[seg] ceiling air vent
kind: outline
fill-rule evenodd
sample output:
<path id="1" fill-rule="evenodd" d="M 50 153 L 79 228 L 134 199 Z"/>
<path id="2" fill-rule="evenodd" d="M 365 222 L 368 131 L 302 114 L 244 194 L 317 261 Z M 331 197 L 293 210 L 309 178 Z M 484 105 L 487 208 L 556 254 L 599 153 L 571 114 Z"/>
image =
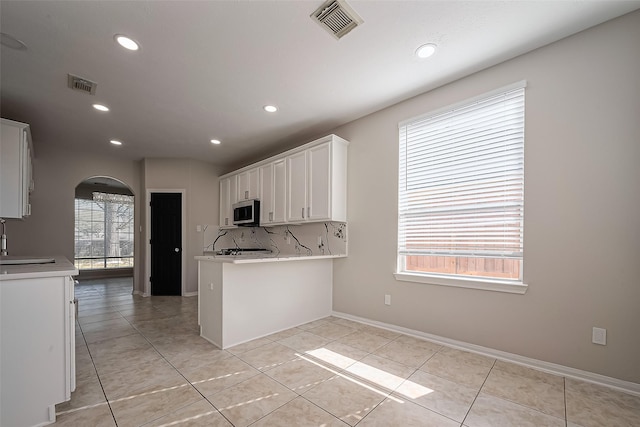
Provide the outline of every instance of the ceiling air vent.
<path id="1" fill-rule="evenodd" d="M 328 31 L 338 40 L 356 27 L 363 23 L 363 19 L 343 0 L 328 0 L 310 16 L 315 20 L 324 28 Z"/>
<path id="2" fill-rule="evenodd" d="M 97 87 L 97 83 L 88 80 L 74 75 L 68 74 L 68 87 L 72 89 L 77 90 L 94 96 Z"/>

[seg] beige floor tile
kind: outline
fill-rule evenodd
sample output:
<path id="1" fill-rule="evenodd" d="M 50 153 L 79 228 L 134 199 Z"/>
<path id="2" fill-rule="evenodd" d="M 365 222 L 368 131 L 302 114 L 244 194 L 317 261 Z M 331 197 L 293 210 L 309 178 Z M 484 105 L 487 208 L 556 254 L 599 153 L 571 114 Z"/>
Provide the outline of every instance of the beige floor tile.
<path id="1" fill-rule="evenodd" d="M 364 324 L 350 320 L 342 318 L 331 318 L 331 321 L 336 324 L 338 324 L 342 326 L 350 327 L 354 329 L 358 330 L 364 326 L 366 326 Z"/>
<path id="2" fill-rule="evenodd" d="M 307 332 L 303 332 L 292 336 L 278 341 L 279 343 L 291 348 L 299 352 L 305 352 L 315 350 L 321 348 L 332 341 L 326 338 Z"/>
<path id="3" fill-rule="evenodd" d="M 99 381 L 98 376 L 88 376 L 85 378 L 79 378 L 76 384 L 76 390 L 71 393 L 71 398 L 69 401 L 56 405 L 56 412 L 62 412 L 74 409 L 81 408 L 98 404 L 105 403 L 106 399 L 102 388 Z"/>
<path id="4" fill-rule="evenodd" d="M 354 380 L 340 375 L 337 375 L 312 388 L 303 395 L 306 399 L 350 425 L 354 426 L 368 414 L 371 410 L 388 396 L 388 393 L 383 390 L 374 388 L 366 383 Z"/>
<path id="5" fill-rule="evenodd" d="M 482 387 L 481 392 L 517 403 L 553 416 L 564 419 L 565 415 L 564 384 L 564 378 L 509 363 L 497 362 Z"/>
<path id="6" fill-rule="evenodd" d="M 320 348 L 302 353 L 304 357 L 315 362 L 332 369 L 339 370 L 345 369 L 360 360 L 366 357 L 369 353 L 336 341 L 334 341 Z"/>
<path id="7" fill-rule="evenodd" d="M 323 337 L 329 339 L 334 340 L 350 334 L 354 332 L 354 329 L 350 327 L 340 325 L 333 322 L 326 322 L 322 325 L 306 330 L 309 332 Z"/>
<path id="8" fill-rule="evenodd" d="M 298 326 L 298 328 L 305 330 L 307 330 L 320 326 L 327 324 L 330 321 L 327 319 L 321 319 L 303 324 Z"/>
<path id="9" fill-rule="evenodd" d="M 207 400 L 202 400 L 179 409 L 165 416 L 159 418 L 144 425 L 143 427 L 167 427 L 171 426 L 186 427 L 233 427 Z"/>
<path id="10" fill-rule="evenodd" d="M 337 372 L 330 368 L 326 368 L 308 360 L 302 359 L 298 359 L 276 367 L 264 373 L 298 394 L 302 394 L 308 389 L 317 385 L 335 375 Z"/>
<path id="11" fill-rule="evenodd" d="M 423 364 L 420 368 L 420 370 L 442 377 L 460 384 L 479 389 L 486 379 L 496 359 L 493 359 L 468 352 L 445 347 Z"/>
<path id="12" fill-rule="evenodd" d="M 465 420 L 463 425 L 471 427 L 564 427 L 565 423 L 564 419 L 557 418 L 515 403 L 511 402 L 492 396 L 480 393 L 473 405 L 469 414 Z"/>
<path id="13" fill-rule="evenodd" d="M 358 427 L 389 427 L 393 426 L 412 427 L 459 427 L 460 423 L 454 421 L 414 403 L 391 397 L 384 401 L 374 409 L 358 424 Z"/>
<path id="14" fill-rule="evenodd" d="M 92 323 L 100 322 L 108 320 L 121 319 L 124 317 L 120 313 L 116 312 L 108 312 L 110 313 L 99 314 L 88 316 L 78 317 L 78 323 L 84 327 Z"/>
<path id="15" fill-rule="evenodd" d="M 266 338 L 272 341 L 278 341 L 282 339 L 290 337 L 299 333 L 303 332 L 305 330 L 295 327 L 293 328 L 287 329 L 267 336 Z"/>
<path id="16" fill-rule="evenodd" d="M 133 396 L 129 396 L 110 401 L 110 405 L 117 423 L 118 427 L 137 427 L 161 417 L 197 401 L 202 400 L 202 396 L 188 383 L 160 390 L 156 390 Z"/>
<path id="17" fill-rule="evenodd" d="M 94 358 L 95 368 L 100 376 L 106 376 L 117 373 L 125 368 L 133 366 L 144 366 L 158 363 L 164 360 L 160 354 L 150 346 L 148 348 L 124 350 L 116 354 L 110 354 L 109 356 L 97 358 Z"/>
<path id="18" fill-rule="evenodd" d="M 393 395 L 402 400 L 409 400 L 424 407 L 456 421 L 462 422 L 477 395 L 477 390 L 444 379 L 421 371 L 416 371 L 413 375 L 398 388 Z"/>
<path id="19" fill-rule="evenodd" d="M 192 384 L 203 395 L 207 397 L 233 386 L 259 374 L 259 371 L 249 365 L 236 357 L 230 357 L 219 360 L 214 360 L 206 364 L 195 367 L 191 369 L 184 369 L 180 371 Z"/>
<path id="20" fill-rule="evenodd" d="M 244 427 L 258 420 L 294 399 L 297 395 L 264 374 L 260 374 L 241 383 L 208 397 L 209 401 L 236 427 Z"/>
<path id="21" fill-rule="evenodd" d="M 103 331 L 121 327 L 130 327 L 130 323 L 125 319 L 121 315 L 116 318 L 105 320 L 92 322 L 84 324 L 80 323 L 82 330 L 84 334 L 97 331 Z"/>
<path id="22" fill-rule="evenodd" d="M 276 342 L 271 342 L 259 348 L 238 354 L 238 357 L 255 368 L 261 371 L 265 371 L 286 363 L 299 359 L 296 351 L 291 348 Z"/>
<path id="23" fill-rule="evenodd" d="M 171 364 L 173 366 L 181 372 L 191 372 L 201 366 L 209 364 L 216 361 L 222 360 L 227 358 L 234 357 L 232 354 L 226 351 L 209 344 L 208 346 L 198 349 L 190 348 L 189 351 L 177 354 L 167 359 Z"/>
<path id="24" fill-rule="evenodd" d="M 117 427 L 108 405 L 105 401 L 104 403 L 73 410 L 58 414 L 56 417 L 55 427 L 77 427 L 81 426 L 104 427 Z"/>
<path id="25" fill-rule="evenodd" d="M 334 427 L 345 427 L 348 425 L 320 408 L 301 397 L 298 397 L 251 425 L 251 427 L 297 426 L 311 426 Z"/>
<path id="26" fill-rule="evenodd" d="M 151 347 L 150 342 L 137 332 L 136 334 L 127 335 L 122 337 L 117 337 L 105 342 L 95 343 L 89 344 L 89 349 L 93 358 L 107 358 L 117 356 L 124 351 L 144 349 Z"/>
<path id="27" fill-rule="evenodd" d="M 349 373 L 351 377 L 370 383 L 375 387 L 378 387 L 390 392 L 394 390 L 415 372 L 415 368 L 410 367 L 376 355 L 370 355 L 346 368 L 345 373 Z"/>
<path id="28" fill-rule="evenodd" d="M 231 353 L 236 355 L 242 353 L 255 349 L 272 342 L 270 339 L 262 337 L 264 338 L 260 338 L 241 344 L 237 345 L 227 349 Z"/>
<path id="29" fill-rule="evenodd" d="M 369 334 L 375 335 L 390 340 L 392 340 L 402 335 L 400 333 L 377 327 L 369 325 L 363 325 L 358 329 L 362 332 L 365 332 Z"/>
<path id="30" fill-rule="evenodd" d="M 424 340 L 407 336 L 400 336 L 382 347 L 376 350 L 374 354 L 390 359 L 408 366 L 417 368 L 422 365 L 438 351 L 443 346 Z"/>
<path id="31" fill-rule="evenodd" d="M 85 339 L 88 344 L 93 344 L 105 341 L 112 339 L 134 334 L 139 334 L 132 326 L 128 325 L 123 325 L 121 326 L 115 327 L 108 329 L 86 332 L 84 334 Z"/>
<path id="32" fill-rule="evenodd" d="M 345 336 L 337 340 L 337 341 L 367 352 L 372 353 L 389 343 L 393 339 L 370 334 L 360 330 Z"/>
<path id="33" fill-rule="evenodd" d="M 146 364 L 138 364 L 129 366 L 125 366 L 120 370 L 101 377 L 102 386 L 107 397 L 110 401 L 124 397 L 147 393 L 187 384 L 185 378 L 180 374 L 164 360 L 160 360 Z"/>
<path id="34" fill-rule="evenodd" d="M 624 393 L 601 386 L 566 378 L 566 392 L 567 420 L 584 427 L 596 427 L 608 425 L 615 426 L 640 426 L 640 397 Z"/>

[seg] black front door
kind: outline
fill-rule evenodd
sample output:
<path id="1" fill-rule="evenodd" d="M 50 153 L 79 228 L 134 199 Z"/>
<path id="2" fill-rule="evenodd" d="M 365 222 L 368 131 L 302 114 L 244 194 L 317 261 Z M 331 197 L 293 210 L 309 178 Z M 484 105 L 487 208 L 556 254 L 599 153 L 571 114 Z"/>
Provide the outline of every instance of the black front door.
<path id="1" fill-rule="evenodd" d="M 151 295 L 181 295 L 182 263 L 182 193 L 151 193 Z"/>

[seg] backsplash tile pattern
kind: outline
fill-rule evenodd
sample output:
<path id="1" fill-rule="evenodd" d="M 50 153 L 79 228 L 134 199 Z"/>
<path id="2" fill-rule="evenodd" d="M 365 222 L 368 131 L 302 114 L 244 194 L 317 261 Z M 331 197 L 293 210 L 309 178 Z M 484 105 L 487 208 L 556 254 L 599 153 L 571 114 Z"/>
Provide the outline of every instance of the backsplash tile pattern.
<path id="1" fill-rule="evenodd" d="M 347 255 L 347 224 L 338 222 L 323 222 L 298 225 L 285 225 L 269 227 L 241 227 L 233 229 L 222 229 L 214 225 L 204 225 L 203 230 L 203 253 L 215 252 L 221 249 L 232 248 L 251 248 L 270 249 L 274 254 L 291 255 Z"/>

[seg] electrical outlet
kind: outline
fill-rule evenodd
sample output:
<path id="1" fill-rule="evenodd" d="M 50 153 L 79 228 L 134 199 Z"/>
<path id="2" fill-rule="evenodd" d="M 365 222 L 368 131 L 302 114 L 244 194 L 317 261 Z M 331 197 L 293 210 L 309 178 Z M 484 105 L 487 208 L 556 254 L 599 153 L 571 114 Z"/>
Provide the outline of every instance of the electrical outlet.
<path id="1" fill-rule="evenodd" d="M 390 294 L 386 294 L 384 300 L 385 305 L 391 305 L 391 296 Z"/>
<path id="2" fill-rule="evenodd" d="M 593 327 L 592 332 L 592 343 L 602 345 L 606 345 L 606 329 L 601 328 Z"/>
<path id="3" fill-rule="evenodd" d="M 196 225 L 196 232 L 202 232 L 202 226 L 200 225 Z"/>

